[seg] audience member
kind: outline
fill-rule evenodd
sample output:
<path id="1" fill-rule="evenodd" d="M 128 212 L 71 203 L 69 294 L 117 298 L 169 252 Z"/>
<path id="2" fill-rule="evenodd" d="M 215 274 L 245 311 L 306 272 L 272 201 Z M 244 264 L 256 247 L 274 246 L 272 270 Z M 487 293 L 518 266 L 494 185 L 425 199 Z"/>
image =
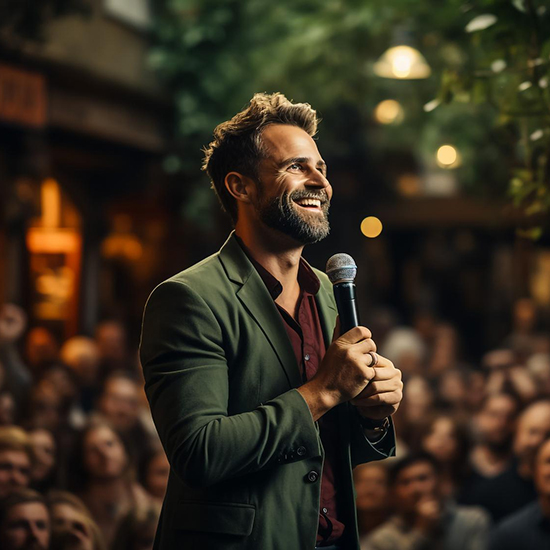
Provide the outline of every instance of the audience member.
<path id="1" fill-rule="evenodd" d="M 362 540 L 376 528 L 386 521 L 388 518 L 390 510 L 387 465 L 382 462 L 372 462 L 358 465 L 354 470 L 354 481 L 356 492 L 356 501 L 358 522 L 360 539 Z"/>
<path id="2" fill-rule="evenodd" d="M 136 365 L 130 360 L 130 356 L 127 347 L 127 336 L 125 327 L 121 322 L 114 320 L 105 320 L 98 324 L 96 328 L 95 337 L 99 352 L 100 358 L 100 368 L 101 376 L 104 377 L 111 372 L 118 370 L 136 371 Z"/>
<path id="3" fill-rule="evenodd" d="M 19 489 L 0 501 L 0 549 L 5 550 L 48 550 L 51 532 L 49 512 L 43 496 L 30 489 Z"/>
<path id="4" fill-rule="evenodd" d="M 98 404 L 98 413 L 109 422 L 123 438 L 132 458 L 136 463 L 140 463 L 144 456 L 150 452 L 152 443 L 151 438 L 141 421 L 141 414 L 146 405 L 143 390 L 143 385 L 138 383 L 133 375 L 124 371 L 116 371 L 109 374 L 105 380 Z"/>
<path id="5" fill-rule="evenodd" d="M 550 439 L 546 439 L 539 448 L 535 456 L 534 469 L 534 482 L 538 496 L 538 500 L 524 507 L 501 522 L 494 531 L 491 538 L 490 550 L 516 550 L 520 549 L 537 550 L 548 550 L 550 546 Z"/>
<path id="6" fill-rule="evenodd" d="M 480 550 L 486 548 L 490 522 L 486 513 L 480 508 L 456 506 L 441 494 L 437 464 L 429 454 L 415 454 L 396 461 L 390 469 L 390 489 L 392 508 L 395 514 L 389 520 L 372 532 L 362 544 L 361 550 L 450 550 Z"/>
<path id="7" fill-rule="evenodd" d="M 550 436 L 550 400 L 543 399 L 533 403 L 523 410 L 518 419 L 513 444 L 513 459 L 507 469 L 500 474 L 481 481 L 469 493 L 462 495 L 461 501 L 470 504 L 482 505 L 491 515 L 496 522 L 535 500 L 537 495 L 533 483 L 533 466 L 534 454 L 544 439 Z"/>
<path id="8" fill-rule="evenodd" d="M 421 438 L 421 449 L 431 455 L 438 465 L 440 491 L 447 497 L 454 496 L 458 488 L 467 475 L 467 458 L 469 450 L 469 440 L 467 431 L 462 421 L 452 414 L 446 413 L 440 413 L 433 416 L 427 423 L 424 430 L 424 434 Z"/>
<path id="9" fill-rule="evenodd" d="M 33 449 L 34 461 L 31 471 L 31 483 L 33 487 L 40 492 L 43 493 L 52 487 L 57 482 L 56 475 L 56 463 L 57 447 L 55 439 L 52 433 L 48 430 L 41 428 L 36 428 L 28 431 L 28 435 Z"/>
<path id="10" fill-rule="evenodd" d="M 39 377 L 46 369 L 58 360 L 59 346 L 55 336 L 46 327 L 34 327 L 28 333 L 26 339 L 25 356 L 27 364 L 36 377 Z"/>
<path id="11" fill-rule="evenodd" d="M 160 446 L 157 450 L 151 451 L 147 457 L 142 462 L 140 481 L 148 493 L 161 505 L 164 498 L 170 472 L 170 465 L 163 449 Z"/>
<path id="12" fill-rule="evenodd" d="M 18 427 L 0 427 L 0 499 L 6 497 L 15 491 L 29 486 L 34 457 L 32 446 L 30 441 L 25 431 Z"/>
<path id="13" fill-rule="evenodd" d="M 71 493 L 63 491 L 51 491 L 48 495 L 47 499 L 50 510 L 52 526 L 52 541 L 50 550 L 105 550 L 105 545 L 102 534 L 93 519 L 89 511 L 81 500 Z"/>
<path id="14" fill-rule="evenodd" d="M 142 507 L 147 505 L 148 500 L 147 493 L 134 479 L 129 456 L 122 439 L 115 430 L 106 421 L 96 421 L 86 428 L 81 435 L 81 443 L 78 449 L 79 455 L 76 462 L 83 467 L 80 495 L 103 533 L 107 545 L 111 544 L 119 523 L 128 511 L 135 506 Z"/>

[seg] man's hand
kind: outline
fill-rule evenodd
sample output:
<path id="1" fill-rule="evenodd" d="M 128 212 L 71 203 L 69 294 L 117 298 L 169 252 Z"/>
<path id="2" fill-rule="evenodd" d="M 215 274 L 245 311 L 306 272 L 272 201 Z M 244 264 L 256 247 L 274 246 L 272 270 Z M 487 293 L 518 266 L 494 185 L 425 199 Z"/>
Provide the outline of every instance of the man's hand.
<path id="1" fill-rule="evenodd" d="M 393 414 L 397 411 L 403 395 L 403 384 L 401 371 L 388 359 L 378 354 L 378 362 L 374 369 L 375 375 L 361 393 L 351 400 L 351 403 L 357 407 L 361 415 L 373 419 L 383 419 Z"/>
<path id="2" fill-rule="evenodd" d="M 359 395 L 376 375 L 375 369 L 369 366 L 372 362 L 372 356 L 368 353 L 376 351 L 376 345 L 372 339 L 370 330 L 365 327 L 360 326 L 352 329 L 333 341 L 329 347 L 314 377 L 298 389 L 308 404 L 314 420 L 316 420 L 336 405 L 350 400 Z"/>

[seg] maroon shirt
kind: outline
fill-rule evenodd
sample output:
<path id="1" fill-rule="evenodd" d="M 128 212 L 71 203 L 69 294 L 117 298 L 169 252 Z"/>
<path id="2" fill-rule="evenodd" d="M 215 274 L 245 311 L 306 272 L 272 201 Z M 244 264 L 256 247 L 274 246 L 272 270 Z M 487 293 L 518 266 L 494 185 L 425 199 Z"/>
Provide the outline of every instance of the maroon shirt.
<path id="1" fill-rule="evenodd" d="M 282 318 L 296 357 L 304 382 L 311 379 L 315 374 L 326 350 L 315 297 L 320 287 L 320 281 L 308 264 L 301 257 L 298 275 L 300 290 L 296 319 L 282 307 L 276 304 Z M 321 488 L 319 522 L 317 540 L 317 545 L 330 545 L 338 541 L 344 532 L 345 526 L 338 518 L 337 495 L 337 474 L 339 470 L 339 437 L 335 415 L 335 411 L 331 410 L 318 420 L 325 456 L 321 480 Z M 282 293 L 282 284 L 262 266 L 252 258 L 241 242 L 243 248 L 248 255 L 274 300 Z"/>

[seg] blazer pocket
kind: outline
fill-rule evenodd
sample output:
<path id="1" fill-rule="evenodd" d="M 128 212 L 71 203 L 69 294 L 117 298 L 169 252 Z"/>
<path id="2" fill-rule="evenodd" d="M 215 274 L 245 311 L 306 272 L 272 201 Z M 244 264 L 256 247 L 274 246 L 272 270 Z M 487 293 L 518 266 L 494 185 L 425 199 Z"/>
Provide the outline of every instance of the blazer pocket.
<path id="1" fill-rule="evenodd" d="M 212 533 L 220 533 L 232 535 L 249 536 L 252 532 L 256 510 L 254 505 L 235 503 L 214 503 L 199 501 L 185 501 L 179 503 L 173 517 L 173 528 L 178 530 L 197 531 Z"/>

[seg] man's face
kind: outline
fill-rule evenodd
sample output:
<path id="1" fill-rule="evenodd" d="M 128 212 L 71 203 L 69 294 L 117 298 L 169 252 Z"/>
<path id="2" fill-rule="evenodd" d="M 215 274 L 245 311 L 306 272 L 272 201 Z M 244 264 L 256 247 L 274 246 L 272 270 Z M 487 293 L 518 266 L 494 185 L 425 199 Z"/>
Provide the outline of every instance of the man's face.
<path id="1" fill-rule="evenodd" d="M 393 495 L 396 507 L 399 512 L 405 515 L 409 515 L 414 514 L 419 503 L 428 498 L 432 499 L 437 498 L 437 475 L 434 466 L 428 461 L 415 463 L 403 469 L 398 475 L 393 487 Z"/>
<path id="2" fill-rule="evenodd" d="M 131 429 L 137 424 L 140 410 L 140 397 L 138 385 L 132 381 L 121 378 L 116 378 L 111 380 L 107 383 L 100 401 L 100 410 L 105 416 L 118 430 L 125 431 Z"/>
<path id="3" fill-rule="evenodd" d="M 48 511 L 45 505 L 39 502 L 31 502 L 18 504 L 9 509 L 5 519 L 0 528 L 0 547 L 4 550 L 45 550 L 48 548 L 50 536 L 50 521 Z"/>
<path id="4" fill-rule="evenodd" d="M 26 452 L 17 450 L 4 450 L 0 452 L 0 498 L 5 497 L 17 489 L 27 487 L 30 481 L 30 476 L 31 464 L 29 456 Z"/>
<path id="5" fill-rule="evenodd" d="M 64 548 L 72 550 L 93 550 L 94 546 L 94 539 L 92 529 L 91 520 L 68 503 L 57 503 L 52 508 L 52 527 L 58 538 L 62 539 L 64 543 Z"/>
<path id="6" fill-rule="evenodd" d="M 515 423 L 515 418 L 517 411 L 517 406 L 514 400 L 510 397 L 506 395 L 498 395 L 488 398 L 478 416 L 478 420 L 477 424 L 482 443 L 486 444 L 496 449 L 505 449 L 509 447 Z"/>
<path id="7" fill-rule="evenodd" d="M 386 469 L 382 465 L 374 463 L 364 464 L 357 467 L 354 471 L 354 480 L 356 492 L 356 501 L 357 509 L 362 512 L 380 512 L 385 510 L 388 505 L 388 482 Z"/>
<path id="8" fill-rule="evenodd" d="M 84 442 L 84 458 L 85 468 L 91 477 L 104 480 L 109 479 L 115 479 L 121 476 L 125 469 L 128 461 L 125 449 L 122 443 L 116 434 L 107 427 L 101 426 L 87 432 Z"/>
<path id="9" fill-rule="evenodd" d="M 524 411 L 519 418 L 514 441 L 514 453 L 519 460 L 525 464 L 531 464 L 536 450 L 546 438 L 550 437 L 550 403 L 546 402 L 541 402 L 533 404 Z"/>
<path id="10" fill-rule="evenodd" d="M 550 439 L 547 439 L 540 449 L 537 456 L 534 473 L 534 480 L 537 491 L 541 496 L 548 498 L 550 497 Z"/>
<path id="11" fill-rule="evenodd" d="M 267 127 L 262 134 L 262 140 L 269 155 L 259 163 L 258 193 L 254 204 L 258 219 L 270 228 L 278 230 L 301 244 L 310 244 L 325 238 L 329 232 L 328 212 L 333 190 L 326 177 L 326 165 L 321 156 L 314 141 L 304 130 L 292 125 L 274 124 Z"/>

